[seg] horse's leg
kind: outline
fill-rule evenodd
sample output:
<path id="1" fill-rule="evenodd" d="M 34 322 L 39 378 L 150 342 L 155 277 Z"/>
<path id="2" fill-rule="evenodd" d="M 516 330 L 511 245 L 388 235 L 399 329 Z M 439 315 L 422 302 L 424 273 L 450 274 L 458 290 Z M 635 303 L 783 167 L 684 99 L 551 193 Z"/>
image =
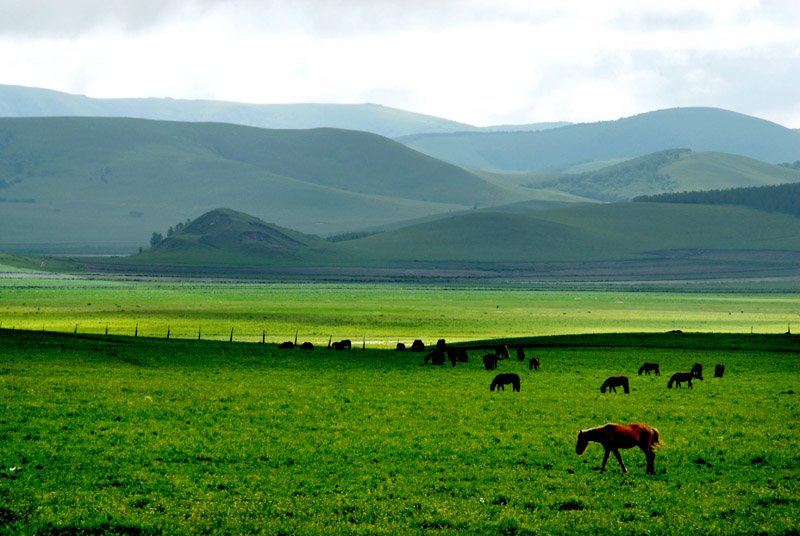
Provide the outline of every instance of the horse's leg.
<path id="1" fill-rule="evenodd" d="M 646 457 L 647 461 L 647 465 L 646 474 L 655 474 L 654 466 L 655 452 L 652 450 L 645 452 Z"/>
<path id="2" fill-rule="evenodd" d="M 606 448 L 605 451 L 600 473 L 603 473 L 605 470 L 607 462 L 609 457 L 610 451 L 610 449 Z"/>
<path id="3" fill-rule="evenodd" d="M 622 473 L 627 473 L 627 469 L 624 464 L 618 449 L 614 449 L 613 451 L 622 469 Z"/>

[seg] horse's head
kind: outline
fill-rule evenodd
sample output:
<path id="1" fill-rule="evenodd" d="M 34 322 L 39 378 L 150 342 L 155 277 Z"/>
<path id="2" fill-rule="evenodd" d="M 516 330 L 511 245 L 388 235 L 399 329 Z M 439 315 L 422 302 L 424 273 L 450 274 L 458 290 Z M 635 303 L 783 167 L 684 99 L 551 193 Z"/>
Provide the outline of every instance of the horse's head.
<path id="1" fill-rule="evenodd" d="M 496 386 L 497 385 L 493 382 L 490 386 L 490 391 L 494 391 Z"/>
<path id="2" fill-rule="evenodd" d="M 578 438 L 576 446 L 576 453 L 581 456 L 585 451 L 587 447 L 589 442 L 588 437 L 585 430 L 581 430 L 578 434 Z"/>

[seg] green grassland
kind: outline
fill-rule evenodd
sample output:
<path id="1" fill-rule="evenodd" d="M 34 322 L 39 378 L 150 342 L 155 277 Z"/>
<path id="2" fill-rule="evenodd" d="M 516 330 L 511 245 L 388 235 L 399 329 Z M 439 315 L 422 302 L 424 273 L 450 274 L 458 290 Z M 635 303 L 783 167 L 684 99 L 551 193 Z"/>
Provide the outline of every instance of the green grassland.
<path id="1" fill-rule="evenodd" d="M 292 341 L 297 331 L 299 340 L 326 345 L 329 337 L 351 339 L 371 347 L 394 347 L 398 341 L 409 343 L 418 338 L 430 343 L 441 337 L 453 342 L 502 337 L 518 337 L 565 334 L 623 332 L 665 332 L 677 329 L 687 332 L 756 333 L 777 334 L 800 330 L 800 313 L 796 289 L 770 293 L 748 292 L 738 284 L 729 285 L 727 294 L 714 285 L 682 292 L 649 292 L 618 289 L 591 291 L 579 286 L 565 290 L 517 287 L 486 287 L 385 284 L 267 284 L 226 281 L 153 281 L 15 278 L 0 278 L 0 325 L 4 328 L 102 334 L 165 337 L 169 328 L 171 338 L 198 338 L 229 340 L 232 329 L 236 341 L 260 341 L 263 334 L 268 342 Z"/>
<path id="2" fill-rule="evenodd" d="M 281 351 L 272 345 L 38 333 L 1 329 L 0 334 L 0 442 L 0 534 L 128 534 L 132 535 L 235 534 L 475 534 L 498 535 L 645 534 L 796 535 L 800 506 L 798 418 L 798 337 L 671 335 L 671 348 L 664 347 L 664 337 L 643 335 L 592 337 L 527 340 L 529 355 L 541 358 L 540 372 L 515 359 L 500 362 L 498 371 L 521 375 L 521 393 L 488 391 L 495 371 L 484 371 L 478 350 L 456 368 L 421 366 L 423 355 L 385 350 Z M 605 474 L 598 474 L 603 448 L 593 443 L 581 457 L 574 452 L 577 430 L 610 422 L 645 422 L 659 429 L 664 445 L 657 453 L 654 476 L 645 476 L 644 456 L 637 449 L 621 452 L 630 472 L 622 474 L 613 456 Z M 689 369 L 696 361 L 706 366 L 706 381 L 696 381 L 693 389 L 666 389 L 670 373 Z M 607 376 L 621 374 L 631 378 L 631 394 L 600 394 L 599 386 Z M 663 376 L 638 376 L 635 372 L 643 361 L 660 362 Z M 726 365 L 725 378 L 712 378 L 710 370 L 718 362 Z"/>

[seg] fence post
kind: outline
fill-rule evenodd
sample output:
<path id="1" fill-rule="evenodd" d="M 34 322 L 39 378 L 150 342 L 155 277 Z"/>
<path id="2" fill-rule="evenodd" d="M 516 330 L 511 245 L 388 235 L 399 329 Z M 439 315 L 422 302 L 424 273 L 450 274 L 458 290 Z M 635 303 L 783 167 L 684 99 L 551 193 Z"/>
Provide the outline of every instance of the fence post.
<path id="1" fill-rule="evenodd" d="M 233 336 L 234 328 L 231 329 L 231 330 L 229 342 L 232 342 L 233 338 Z"/>
<path id="2" fill-rule="evenodd" d="M 170 327 L 168 324 L 168 328 L 166 338 L 169 339 L 170 337 Z"/>

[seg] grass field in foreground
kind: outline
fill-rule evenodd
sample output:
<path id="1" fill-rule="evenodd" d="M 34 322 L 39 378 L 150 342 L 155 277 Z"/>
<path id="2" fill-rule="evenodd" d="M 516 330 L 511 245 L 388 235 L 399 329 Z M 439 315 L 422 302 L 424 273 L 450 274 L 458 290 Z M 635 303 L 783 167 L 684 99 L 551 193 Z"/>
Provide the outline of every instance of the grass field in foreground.
<path id="1" fill-rule="evenodd" d="M 732 534 L 796 535 L 800 510 L 798 352 L 768 350 L 798 346 L 798 336 L 744 336 L 733 341 L 740 350 L 696 350 L 696 346 L 729 347 L 729 336 L 690 336 L 685 347 L 637 349 L 643 340 L 617 336 L 616 348 L 570 347 L 528 350 L 543 362 L 538 373 L 517 360 L 502 361 L 497 372 L 517 372 L 522 378 L 521 393 L 488 391 L 494 371 L 482 370 L 478 352 L 456 368 L 420 366 L 422 355 L 385 350 L 281 351 L 270 345 L 33 333 L 2 329 L 0 333 L 0 387 L 3 393 L 0 429 L 0 534 L 294 534 L 317 535 L 342 534 Z M 658 428 L 666 445 L 657 452 L 655 476 L 644 475 L 644 456 L 638 450 L 622 451 L 629 472 L 623 475 L 612 456 L 606 474 L 599 474 L 602 447 L 592 443 L 582 457 L 574 453 L 577 430 L 610 422 L 646 422 Z M 670 374 L 697 362 L 706 366 L 706 378 L 691 390 L 665 388 Z M 619 374 L 631 378 L 631 394 L 601 394 L 598 387 L 607 376 Z M 643 361 L 660 362 L 663 376 L 637 376 L 636 371 Z M 724 379 L 713 378 L 709 369 L 718 362 L 727 365 Z"/>
<path id="2" fill-rule="evenodd" d="M 268 342 L 292 341 L 297 331 L 299 340 L 326 345 L 329 338 L 367 341 L 367 346 L 392 347 L 399 341 L 410 342 L 418 338 L 430 343 L 442 337 L 449 341 L 580 333 L 681 331 L 739 333 L 785 333 L 790 326 L 800 331 L 800 300 L 796 293 L 722 293 L 545 291 L 511 288 L 473 288 L 400 285 L 332 284 L 270 284 L 196 281 L 174 282 L 0 278 L 0 326 L 5 328 L 103 334 L 165 337 L 169 328 L 171 338 L 195 338 L 229 340 L 232 329 L 235 341 L 260 341 L 264 331 Z"/>

